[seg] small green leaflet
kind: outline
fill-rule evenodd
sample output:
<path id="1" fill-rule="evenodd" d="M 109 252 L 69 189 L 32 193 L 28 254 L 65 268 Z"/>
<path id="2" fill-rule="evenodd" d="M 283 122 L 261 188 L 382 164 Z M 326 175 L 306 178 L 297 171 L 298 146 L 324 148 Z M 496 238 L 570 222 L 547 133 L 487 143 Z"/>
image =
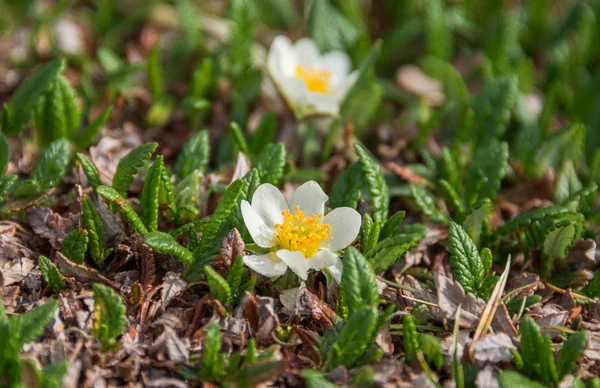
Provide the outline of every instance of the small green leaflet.
<path id="1" fill-rule="evenodd" d="M 56 265 L 52 262 L 45 256 L 39 256 L 38 263 L 40 271 L 41 272 L 45 282 L 56 292 L 60 292 L 66 288 L 63 275 L 60 272 Z"/>
<path id="2" fill-rule="evenodd" d="M 82 133 L 78 134 L 76 138 L 72 140 L 77 144 L 79 148 L 84 149 L 88 148 L 95 142 L 103 127 L 110 117 L 112 111 L 112 107 L 108 107 L 94 120 L 92 121 Z"/>
<path id="3" fill-rule="evenodd" d="M 159 203 L 159 193 L 162 182 L 162 177 L 164 168 L 163 155 L 157 157 L 155 161 L 148 170 L 140 199 L 141 209 L 141 217 L 144 224 L 149 231 L 156 231 L 158 227 Z"/>
<path id="4" fill-rule="evenodd" d="M 397 231 L 405 217 L 406 213 L 405 211 L 398 211 L 388 219 L 385 223 L 382 228 L 379 236 L 379 240 L 384 240 L 393 236 Z"/>
<path id="5" fill-rule="evenodd" d="M 386 270 L 390 268 L 409 250 L 419 244 L 427 232 L 427 228 L 423 227 L 424 228 L 417 228 L 413 231 L 409 231 L 405 232 L 401 231 L 392 237 L 379 242 L 379 243 L 367 253 L 367 258 L 372 264 L 376 270 Z"/>
<path id="6" fill-rule="evenodd" d="M 504 76 L 498 78 L 485 88 L 474 100 L 473 108 L 474 112 L 472 133 L 477 142 L 487 139 L 494 138 L 499 138 L 504 135 L 510 116 L 510 111 L 516 102 L 518 91 L 518 79 L 514 76 Z"/>
<path id="7" fill-rule="evenodd" d="M 350 316 L 362 307 L 369 305 L 377 307 L 379 302 L 379 296 L 374 273 L 365 257 L 357 250 L 353 247 L 348 247 L 345 252 L 343 261 L 344 265 L 344 269 L 342 273 L 341 291 Z"/>
<path id="8" fill-rule="evenodd" d="M 208 131 L 202 130 L 190 138 L 184 146 L 177 159 L 174 169 L 176 175 L 179 180 L 183 180 L 194 171 L 197 170 L 203 173 L 209 161 L 210 155 L 210 141 Z"/>
<path id="9" fill-rule="evenodd" d="M 337 8 L 330 4 L 329 0 L 315 0 L 311 2 L 309 21 L 310 31 L 310 35 L 316 42 L 320 49 L 325 52 L 333 50 L 341 50 L 353 45 L 357 38 L 357 31 L 355 27 Z"/>
<path id="10" fill-rule="evenodd" d="M 88 180 L 88 182 L 94 189 L 102 184 L 99 173 L 96 167 L 87 156 L 81 153 L 76 153 L 80 165 L 82 169 Z"/>
<path id="11" fill-rule="evenodd" d="M 45 329 L 52 320 L 58 308 L 58 301 L 53 301 L 42 305 L 30 311 L 25 313 L 19 317 L 12 318 L 15 323 L 13 328 L 18 328 L 16 334 L 19 339 L 19 343 L 21 346 L 25 344 L 33 341 L 39 337 L 43 333 Z"/>
<path id="12" fill-rule="evenodd" d="M 122 158 L 120 159 L 113 179 L 112 186 L 121 196 L 126 197 L 130 186 L 134 179 L 134 175 L 138 172 L 140 168 L 144 166 L 156 149 L 159 144 L 152 142 L 150 143 L 146 143 L 134 149 Z"/>
<path id="13" fill-rule="evenodd" d="M 500 388 L 514 388 L 518 387 L 523 388 L 546 388 L 546 386 L 540 383 L 536 382 L 517 372 L 513 371 L 502 371 L 498 376 L 498 381 Z"/>
<path id="14" fill-rule="evenodd" d="M 483 263 L 478 253 L 477 248 L 469 236 L 458 224 L 451 222 L 449 229 L 449 245 L 448 249 L 450 254 L 450 265 L 452 269 L 452 277 L 461 284 L 466 292 L 476 293 L 480 289 L 485 275 Z"/>
<path id="15" fill-rule="evenodd" d="M 417 353 L 419 349 L 418 333 L 417 333 L 413 317 L 410 315 L 406 315 L 403 319 L 403 334 L 405 354 L 406 359 L 407 363 L 412 364 L 418 363 Z"/>
<path id="16" fill-rule="evenodd" d="M 570 373 L 575 369 L 577 361 L 582 355 L 586 347 L 588 339 L 586 331 L 582 331 L 570 335 L 564 343 L 557 362 L 557 367 L 559 378 L 561 378 Z"/>
<path id="17" fill-rule="evenodd" d="M 535 176 L 541 176 L 550 167 L 556 168 L 562 165 L 565 160 L 570 160 L 576 165 L 582 156 L 585 147 L 586 129 L 583 124 L 577 123 L 571 125 L 560 131 L 554 133 L 545 139 L 536 151 L 534 159 L 535 161 Z"/>
<path id="18" fill-rule="evenodd" d="M 3 133 L 0 132 L 0 176 L 3 175 L 6 169 L 10 157 L 10 153 L 8 144 L 6 138 Z"/>
<path id="19" fill-rule="evenodd" d="M 204 272 L 206 276 L 210 291 L 213 296 L 217 299 L 225 306 L 229 304 L 231 300 L 232 294 L 231 289 L 229 285 L 226 280 L 213 269 L 209 264 L 204 267 Z"/>
<path id="20" fill-rule="evenodd" d="M 342 171 L 333 184 L 329 200 L 329 204 L 331 208 L 343 207 L 344 206 L 356 209 L 361 195 L 363 185 L 362 164 L 355 162 Z"/>
<path id="21" fill-rule="evenodd" d="M 565 160 L 556 178 L 554 187 L 554 191 L 552 195 L 555 203 L 563 204 L 570 198 L 582 189 L 582 184 L 577 175 L 573 162 L 570 160 Z"/>
<path id="22" fill-rule="evenodd" d="M 496 196 L 501 186 L 501 182 L 505 175 L 507 166 L 509 153 L 508 144 L 505 142 L 499 142 L 495 138 L 491 138 L 480 144 L 475 153 L 473 164 L 467 174 L 465 186 L 465 202 L 470 205 L 479 199 L 486 198 L 494 199 Z"/>
<path id="23" fill-rule="evenodd" d="M 383 223 L 387 221 L 389 210 L 389 203 L 390 199 L 389 190 L 384 178 L 382 170 L 379 164 L 369 153 L 364 147 L 358 144 L 355 144 L 355 150 L 360 160 L 362 166 L 363 176 L 369 187 L 373 202 L 373 208 L 372 215 L 373 219 Z"/>
<path id="24" fill-rule="evenodd" d="M 567 256 L 568 250 L 574 243 L 576 236 L 576 227 L 574 222 L 570 221 L 563 221 L 555 224 L 550 227 L 542 245 L 542 253 L 545 258 L 552 260 L 564 260 Z"/>
<path id="25" fill-rule="evenodd" d="M 174 255 L 187 264 L 192 264 L 193 260 L 193 256 L 191 252 L 176 241 L 170 234 L 156 231 L 147 234 L 144 241 L 148 246 L 159 253 L 170 254 Z"/>
<path id="26" fill-rule="evenodd" d="M 120 296 L 115 293 L 110 287 L 96 282 L 93 286 L 94 300 L 94 315 L 95 321 L 92 333 L 105 350 L 113 348 L 117 346 L 117 337 L 121 335 L 127 323 L 126 313 L 126 309 Z"/>
<path id="27" fill-rule="evenodd" d="M 230 126 L 231 130 L 232 130 L 233 138 L 235 143 L 244 154 L 249 155 L 249 147 L 245 138 L 245 136 L 242 130 L 239 125 L 235 122 L 232 122 Z"/>
<path id="28" fill-rule="evenodd" d="M 258 156 L 255 162 L 255 166 L 259 173 L 261 183 L 270 183 L 274 185 L 277 185 L 283 176 L 286 163 L 286 150 L 283 143 L 276 143 L 274 144 L 270 144 L 264 148 L 264 149 Z"/>
<path id="29" fill-rule="evenodd" d="M 99 266 L 103 266 L 103 261 L 104 247 L 103 243 L 104 235 L 104 228 L 102 220 L 97 210 L 95 205 L 88 195 L 84 195 L 82 198 L 82 203 L 83 223 L 88 235 L 88 246 L 90 255 L 96 262 Z"/>
<path id="30" fill-rule="evenodd" d="M 110 202 L 115 204 L 121 208 L 125 216 L 135 229 L 137 233 L 143 236 L 147 234 L 148 232 L 142 221 L 126 199 L 121 196 L 113 187 L 107 186 L 99 186 L 97 189 L 97 193 L 106 200 Z"/>
<path id="31" fill-rule="evenodd" d="M 68 233 L 63 241 L 62 246 L 62 254 L 68 258 L 72 261 L 78 264 L 82 264 L 84 262 L 85 254 L 88 249 L 88 233 L 86 229 L 74 229 Z"/>
<path id="32" fill-rule="evenodd" d="M 249 150 L 250 154 L 257 154 L 261 152 L 267 145 L 273 143 L 276 134 L 277 128 L 277 117 L 274 111 L 267 111 L 263 116 L 258 127 L 254 133 L 251 139 L 249 146 Z"/>
<path id="33" fill-rule="evenodd" d="M 493 213 L 493 205 L 491 200 L 487 198 L 483 198 L 474 204 L 469 212 L 467 212 L 463 226 L 464 230 L 468 233 L 471 238 L 476 245 L 480 247 L 482 230 Z"/>
<path id="34" fill-rule="evenodd" d="M 410 191 L 415 203 L 423 213 L 426 216 L 430 218 L 433 222 L 445 224 L 448 222 L 448 218 L 443 214 L 433 195 L 420 186 L 415 184 L 410 184 Z"/>
<path id="35" fill-rule="evenodd" d="M 363 218 L 363 222 L 360 229 L 360 243 L 362 247 L 363 252 L 366 254 L 376 245 L 379 240 L 379 236 L 381 229 L 381 223 L 373 220 L 369 214 L 365 214 Z"/>
<path id="36" fill-rule="evenodd" d="M 222 346 L 219 326 L 216 322 L 210 325 L 206 333 L 203 355 L 203 362 L 200 371 L 200 375 L 204 381 L 214 381 L 224 367 L 225 359 L 221 356 L 220 351 Z"/>

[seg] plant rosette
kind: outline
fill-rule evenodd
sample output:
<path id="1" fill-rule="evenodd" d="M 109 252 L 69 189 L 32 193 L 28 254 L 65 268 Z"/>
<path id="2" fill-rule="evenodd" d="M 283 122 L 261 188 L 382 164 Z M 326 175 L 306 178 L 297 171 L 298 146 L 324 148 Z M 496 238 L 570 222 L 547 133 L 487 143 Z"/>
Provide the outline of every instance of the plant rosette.
<path id="1" fill-rule="evenodd" d="M 341 51 L 331 51 L 321 55 L 314 41 L 308 38 L 303 38 L 294 43 L 284 36 L 277 36 L 273 41 L 268 54 L 267 63 L 268 72 L 278 89 L 298 118 L 320 115 L 335 116 L 339 115 L 340 105 L 359 77 L 359 71 L 352 71 L 352 64 L 347 54 Z"/>
<path id="2" fill-rule="evenodd" d="M 338 207 L 324 215 L 325 204 L 329 198 L 315 181 L 309 181 L 300 186 L 293 195 L 289 205 L 279 190 L 271 184 L 263 184 L 257 188 L 252 198 L 252 203 L 242 200 L 241 207 L 242 215 L 246 226 L 255 243 L 260 247 L 267 250 L 267 254 L 244 256 L 244 263 L 256 272 L 268 277 L 277 277 L 283 275 L 289 268 L 302 279 L 306 280 L 310 269 L 322 270 L 326 267 L 339 283 L 341 277 L 342 263 L 336 253 L 350 245 L 357 237 L 361 224 L 361 216 L 356 210 L 348 207 Z"/>

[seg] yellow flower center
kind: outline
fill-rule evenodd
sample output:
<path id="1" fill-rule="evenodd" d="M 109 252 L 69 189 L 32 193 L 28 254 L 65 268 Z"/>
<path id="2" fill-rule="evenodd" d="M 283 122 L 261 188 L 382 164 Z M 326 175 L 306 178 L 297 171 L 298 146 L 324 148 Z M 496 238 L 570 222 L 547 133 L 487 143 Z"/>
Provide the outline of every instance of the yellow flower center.
<path id="1" fill-rule="evenodd" d="M 330 241 L 331 226 L 321 222 L 322 216 L 313 214 L 307 216 L 296 206 L 293 214 L 288 210 L 284 210 L 282 214 L 284 218 L 283 223 L 274 225 L 276 231 L 274 235 L 278 242 L 279 249 L 286 249 L 292 251 L 301 251 L 307 259 L 314 256 L 321 247 L 329 248 L 329 244 L 323 245 L 326 241 Z"/>
<path id="2" fill-rule="evenodd" d="M 312 68 L 307 70 L 302 65 L 298 64 L 295 71 L 296 76 L 304 81 L 307 87 L 310 92 L 315 92 L 325 94 L 329 87 L 331 79 L 331 73 L 326 70 L 320 70 Z"/>

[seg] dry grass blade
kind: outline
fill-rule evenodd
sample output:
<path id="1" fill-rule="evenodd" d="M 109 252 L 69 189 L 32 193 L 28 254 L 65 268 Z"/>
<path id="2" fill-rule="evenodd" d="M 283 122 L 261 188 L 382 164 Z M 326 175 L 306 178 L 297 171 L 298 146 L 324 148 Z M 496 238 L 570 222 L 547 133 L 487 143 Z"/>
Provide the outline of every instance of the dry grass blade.
<path id="1" fill-rule="evenodd" d="M 505 269 L 495 287 L 485 308 L 476 330 L 472 341 L 476 341 L 482 337 L 484 333 L 486 333 L 490 326 L 496 311 L 501 301 L 502 294 L 504 290 L 510 269 L 511 259 L 509 255 Z"/>

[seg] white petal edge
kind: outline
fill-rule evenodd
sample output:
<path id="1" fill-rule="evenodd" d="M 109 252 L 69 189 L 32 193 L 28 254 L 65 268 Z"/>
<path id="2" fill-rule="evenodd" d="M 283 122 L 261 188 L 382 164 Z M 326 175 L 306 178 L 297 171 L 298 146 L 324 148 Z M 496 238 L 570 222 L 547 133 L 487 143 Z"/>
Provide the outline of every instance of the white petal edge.
<path id="1" fill-rule="evenodd" d="M 267 277 L 277 277 L 283 275 L 287 269 L 287 265 L 276 257 L 277 261 L 273 261 L 270 256 L 271 254 L 265 255 L 256 255 L 244 256 L 243 258 L 245 265 L 252 269 L 254 271 L 258 273 Z"/>
<path id="2" fill-rule="evenodd" d="M 318 183 L 314 181 L 308 181 L 300 186 L 293 195 L 290 205 L 290 209 L 294 209 L 295 206 L 299 206 L 300 210 L 304 212 L 308 216 L 312 214 L 319 215 L 323 215 L 325 202 L 328 200 L 328 196 L 324 192 Z"/>
<path id="3" fill-rule="evenodd" d="M 310 268 L 307 260 L 304 256 L 302 252 L 296 251 L 282 250 L 278 250 L 276 254 L 281 260 L 287 264 L 290 269 L 297 275 L 304 280 L 306 280 L 308 276 L 308 271 Z"/>
<path id="4" fill-rule="evenodd" d="M 337 255 L 328 249 L 321 249 L 311 258 L 307 259 L 309 268 L 316 269 L 322 269 L 330 267 L 336 264 L 338 257 Z"/>
<path id="5" fill-rule="evenodd" d="M 328 267 L 327 269 L 333 277 L 335 281 L 339 284 L 341 284 L 342 275 L 343 271 L 343 263 L 342 261 L 338 256 L 336 262 L 333 266 Z"/>
<path id="6" fill-rule="evenodd" d="M 360 214 L 354 209 L 347 207 L 341 207 L 334 209 L 325 216 L 323 222 L 331 226 L 331 234 L 332 240 L 328 241 L 329 249 L 333 251 L 341 250 L 351 244 L 355 240 L 359 233 L 362 220 Z"/>
<path id="7" fill-rule="evenodd" d="M 243 219 L 248 231 L 257 245 L 263 248 L 271 248 L 275 243 L 273 235 L 276 231 L 270 226 L 266 225 L 262 218 L 258 214 L 247 201 L 241 201 L 241 210 Z"/>
<path id="8" fill-rule="evenodd" d="M 288 209 L 288 205 L 279 189 L 270 184 L 266 183 L 259 186 L 256 190 L 252 198 L 252 203 L 251 205 L 253 209 L 261 218 L 267 226 L 272 227 L 276 224 L 279 224 L 283 222 L 283 217 L 282 212 Z"/>
<path id="9" fill-rule="evenodd" d="M 293 47 L 296 57 L 299 63 L 307 69 L 307 70 L 316 67 L 320 65 L 321 56 L 318 48 L 316 44 L 312 39 L 308 38 L 304 38 L 297 40 Z"/>

